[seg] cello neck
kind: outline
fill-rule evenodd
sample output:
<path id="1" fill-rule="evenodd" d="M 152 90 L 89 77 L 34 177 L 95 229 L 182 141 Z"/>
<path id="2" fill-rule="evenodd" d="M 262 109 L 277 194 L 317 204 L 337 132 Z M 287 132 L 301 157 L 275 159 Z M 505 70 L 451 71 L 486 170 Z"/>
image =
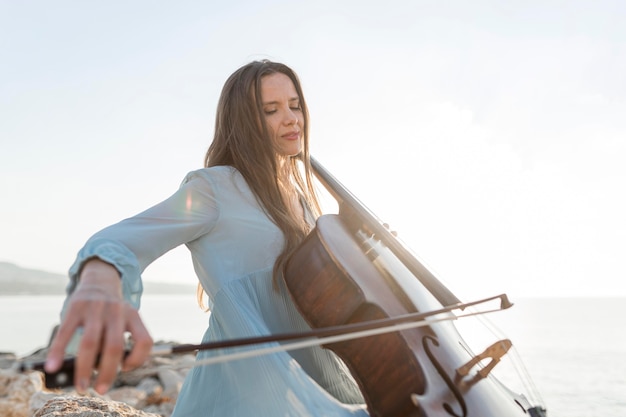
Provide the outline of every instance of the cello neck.
<path id="1" fill-rule="evenodd" d="M 433 295 L 444 307 L 462 303 L 459 299 L 429 270 L 415 256 L 379 219 L 328 171 L 315 159 L 310 157 L 313 171 L 318 180 L 337 202 L 339 206 L 339 216 L 352 225 L 358 223 L 357 227 L 366 229 L 389 248 L 392 252 Z"/>

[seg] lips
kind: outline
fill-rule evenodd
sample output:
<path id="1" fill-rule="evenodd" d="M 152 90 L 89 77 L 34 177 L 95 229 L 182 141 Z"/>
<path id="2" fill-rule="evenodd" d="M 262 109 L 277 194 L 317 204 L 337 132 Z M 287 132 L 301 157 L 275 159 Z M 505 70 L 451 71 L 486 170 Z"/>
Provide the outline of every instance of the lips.
<path id="1" fill-rule="evenodd" d="M 300 132 L 298 131 L 292 131 L 282 135 L 282 139 L 283 138 L 287 140 L 295 140 L 299 139 L 300 135 Z"/>

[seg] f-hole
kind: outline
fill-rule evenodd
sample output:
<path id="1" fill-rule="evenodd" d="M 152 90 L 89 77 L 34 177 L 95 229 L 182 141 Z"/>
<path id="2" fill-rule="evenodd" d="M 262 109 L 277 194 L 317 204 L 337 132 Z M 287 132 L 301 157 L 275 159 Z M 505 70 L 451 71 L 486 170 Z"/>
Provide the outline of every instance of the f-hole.
<path id="1" fill-rule="evenodd" d="M 425 352 L 433 365 L 458 402 L 461 408 L 461 414 L 457 414 L 448 403 L 443 402 L 443 408 L 450 416 L 457 417 L 467 417 L 467 406 L 462 395 L 450 377 L 446 373 L 444 369 L 435 356 L 431 348 L 431 344 L 438 348 L 439 343 L 436 337 L 430 336 L 423 336 L 422 342 Z"/>

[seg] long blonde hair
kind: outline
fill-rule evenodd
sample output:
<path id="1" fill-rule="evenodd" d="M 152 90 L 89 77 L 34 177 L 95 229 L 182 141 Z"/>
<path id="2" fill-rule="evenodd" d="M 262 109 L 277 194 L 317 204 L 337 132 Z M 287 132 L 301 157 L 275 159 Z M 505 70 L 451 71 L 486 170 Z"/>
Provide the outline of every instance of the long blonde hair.
<path id="1" fill-rule="evenodd" d="M 285 241 L 283 249 L 275 261 L 273 272 L 274 288 L 282 275 L 282 270 L 288 258 L 311 229 L 312 225 L 304 219 L 296 217 L 286 204 L 283 197 L 279 180 L 279 168 L 282 175 L 285 169 L 298 194 L 308 211 L 316 218 L 321 212 L 319 201 L 313 185 L 309 149 L 309 115 L 299 79 L 294 71 L 284 64 L 264 60 L 252 62 L 240 68 L 229 77 L 222 90 L 218 104 L 216 115 L 214 138 L 205 156 L 205 167 L 224 165 L 233 166 L 239 171 L 272 221 L 276 224 L 283 233 Z M 262 112 L 261 81 L 263 77 L 275 73 L 282 73 L 290 78 L 297 92 L 304 119 L 302 133 L 303 146 L 301 154 L 292 157 L 282 166 L 278 163 L 277 154 Z M 198 291 L 198 299 L 202 306 L 203 291 L 199 284 Z"/>

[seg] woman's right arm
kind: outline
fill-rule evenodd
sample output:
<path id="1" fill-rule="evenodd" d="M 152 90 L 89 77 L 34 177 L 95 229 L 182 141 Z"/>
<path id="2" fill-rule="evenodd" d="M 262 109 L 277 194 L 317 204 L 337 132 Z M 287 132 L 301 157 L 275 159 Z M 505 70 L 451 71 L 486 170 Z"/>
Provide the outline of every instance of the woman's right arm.
<path id="1" fill-rule="evenodd" d="M 114 380 L 121 363 L 123 369 L 130 369 L 140 365 L 146 360 L 152 346 L 152 340 L 140 318 L 138 311 L 142 285 L 140 275 L 147 265 L 170 249 L 197 238 L 211 230 L 219 214 L 219 208 L 214 196 L 213 183 L 205 176 L 192 173 L 185 180 L 179 190 L 166 200 L 139 214 L 102 230 L 93 236 L 79 252 L 75 263 L 70 269 L 70 283 L 62 321 L 49 350 L 45 371 L 54 372 L 61 366 L 66 348 L 78 329 L 82 328 L 82 335 L 78 347 L 74 384 L 81 393 L 90 385 L 92 372 L 99 354 L 98 378 L 95 384 L 96 389 L 100 394 L 106 392 Z M 124 332 L 131 332 L 134 345 L 129 356 L 124 361 Z"/>

